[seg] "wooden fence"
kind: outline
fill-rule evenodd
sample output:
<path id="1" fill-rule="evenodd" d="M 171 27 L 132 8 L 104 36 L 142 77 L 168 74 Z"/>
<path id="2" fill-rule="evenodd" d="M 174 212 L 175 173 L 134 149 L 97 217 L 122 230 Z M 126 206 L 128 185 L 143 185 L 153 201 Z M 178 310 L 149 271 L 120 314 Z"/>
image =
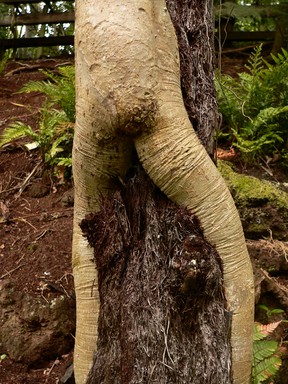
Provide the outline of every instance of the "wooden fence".
<path id="1" fill-rule="evenodd" d="M 13 28 L 16 26 L 24 26 L 46 24 L 53 24 L 74 23 L 75 18 L 74 11 L 66 12 L 54 12 L 51 7 L 47 12 L 35 12 L 31 14 L 18 14 L 14 12 L 11 16 L 4 16 L 0 17 L 0 27 L 8 27 Z M 9 38 L 0 39 L 0 53 L 10 48 L 31 47 L 70 45 L 74 44 L 74 35 L 67 35 L 65 36 L 33 37 Z M 228 31 L 227 33 L 223 32 L 221 34 L 221 43 L 236 41 L 274 41 L 275 32 L 244 32 Z M 5 4 L 13 6 L 16 11 L 19 5 L 24 4 L 32 4 L 44 2 L 40 0 L 0 0 L 0 4 Z M 47 0 L 46 3 L 51 4 L 57 0 Z M 73 0 L 64 0 L 67 1 L 73 2 Z"/>
<path id="2" fill-rule="evenodd" d="M 0 4 L 10 5 L 16 12 L 14 12 L 9 16 L 4 16 L 0 17 L 0 31 L 2 27 L 9 27 L 12 29 L 18 26 L 27 26 L 45 24 L 50 25 L 68 23 L 74 23 L 75 16 L 74 15 L 74 11 L 66 12 L 54 12 L 51 3 L 58 1 L 56 0 L 50 0 L 46 1 L 36 0 L 0 0 Z M 70 45 L 74 44 L 74 35 L 63 35 L 61 36 L 37 37 L 5 38 L 0 39 L 0 52 L 10 48 L 33 47 L 49 46 Z M 18 7 L 22 4 L 32 4 L 39 3 L 44 2 L 49 5 L 46 12 L 35 12 L 28 14 L 17 14 Z M 73 3 L 75 0 L 66 0 L 64 1 Z"/>

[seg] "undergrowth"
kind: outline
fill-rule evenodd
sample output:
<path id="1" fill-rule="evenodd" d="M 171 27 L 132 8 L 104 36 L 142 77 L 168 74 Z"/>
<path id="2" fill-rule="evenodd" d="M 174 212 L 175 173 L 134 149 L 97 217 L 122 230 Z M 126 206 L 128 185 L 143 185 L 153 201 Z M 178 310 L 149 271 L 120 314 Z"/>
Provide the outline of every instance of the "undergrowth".
<path id="1" fill-rule="evenodd" d="M 52 103 L 59 106 L 66 114 L 67 118 L 70 122 L 75 122 L 75 71 L 74 66 L 64 66 L 59 68 L 59 74 L 55 74 L 49 71 L 45 70 L 41 70 L 48 78 L 48 80 L 42 81 L 31 81 L 24 85 L 18 93 L 24 93 L 35 92 L 33 91 L 44 93 L 51 102 Z"/>
<path id="2" fill-rule="evenodd" d="M 267 336 L 271 335 L 281 322 L 281 321 L 276 322 L 265 325 L 256 322 L 254 325 L 253 346 L 253 357 L 252 380 L 252 384 L 259 384 L 263 382 L 274 377 L 277 373 L 282 363 L 281 357 L 282 351 L 277 341 L 273 340 L 266 340 Z"/>
<path id="3" fill-rule="evenodd" d="M 268 161 L 280 160 L 282 164 L 288 166 L 288 132 L 287 128 L 288 118 L 288 52 L 283 49 L 277 56 L 271 55 L 273 62 L 272 64 L 264 60 L 261 55 L 263 45 L 259 45 L 252 53 L 246 66 L 246 71 L 239 73 L 237 78 L 233 78 L 228 75 L 218 75 L 216 81 L 216 85 L 219 108 L 223 118 L 223 126 L 222 137 L 240 151 L 244 161 L 252 163 L 258 162 L 264 159 Z"/>
<path id="4" fill-rule="evenodd" d="M 3 132 L 0 138 L 0 148 L 21 138 L 27 138 L 29 141 L 27 148 L 38 148 L 39 150 L 42 162 L 49 168 L 55 172 L 61 167 L 61 173 L 71 176 L 71 172 L 65 172 L 65 169 L 70 168 L 72 164 L 72 147 L 74 130 L 75 114 L 75 83 L 74 78 L 75 72 L 72 66 L 59 67 L 59 73 L 57 75 L 47 71 L 41 71 L 48 76 L 48 80 L 42 81 L 32 81 L 23 86 L 18 93 L 40 92 L 46 94 L 46 101 L 40 111 L 40 117 L 36 131 L 30 126 L 20 121 L 16 121 L 9 125 Z"/>
<path id="5" fill-rule="evenodd" d="M 11 58 L 12 54 L 12 50 L 10 49 L 5 51 L 3 57 L 0 61 L 0 75 L 2 74 L 5 69 L 7 63 L 10 58 Z"/>

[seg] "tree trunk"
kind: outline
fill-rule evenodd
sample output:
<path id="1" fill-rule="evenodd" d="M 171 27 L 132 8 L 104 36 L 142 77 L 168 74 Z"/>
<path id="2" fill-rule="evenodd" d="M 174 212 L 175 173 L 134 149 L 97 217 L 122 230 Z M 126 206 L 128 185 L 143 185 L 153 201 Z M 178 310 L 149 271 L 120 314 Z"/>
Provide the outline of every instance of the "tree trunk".
<path id="1" fill-rule="evenodd" d="M 172 203 L 154 185 L 142 171 L 136 168 L 136 173 L 130 174 L 130 178 L 111 195 L 103 199 L 100 212 L 95 215 L 88 215 L 81 226 L 95 252 L 95 259 L 99 276 L 100 312 L 98 329 L 99 335 L 93 365 L 87 384 L 119 384 L 172 383 L 231 384 L 231 358 L 230 337 L 231 315 L 225 308 L 221 261 L 219 255 L 205 240 L 197 219 L 191 212 Z"/>
<path id="2" fill-rule="evenodd" d="M 77 114 L 73 154 L 73 167 L 75 187 L 75 204 L 73 250 L 73 261 L 77 308 L 77 324 L 75 354 L 75 375 L 77 384 L 85 383 L 88 372 L 91 367 L 97 336 L 97 320 L 99 313 L 98 281 L 93 258 L 93 251 L 81 234 L 79 224 L 86 215 L 101 209 L 101 198 L 115 189 L 115 180 L 123 180 L 134 156 L 133 147 L 136 149 L 139 159 L 148 175 L 169 199 L 193 212 L 199 220 L 205 237 L 211 245 L 215 247 L 222 262 L 225 292 L 228 314 L 232 313 L 231 337 L 232 353 L 232 382 L 238 384 L 248 384 L 250 379 L 252 348 L 253 311 L 254 303 L 252 270 L 239 217 L 226 185 L 194 132 L 185 109 L 180 86 L 179 53 L 175 32 L 163 0 L 109 0 L 98 0 L 96 6 L 88 0 L 80 0 L 77 5 L 76 16 L 76 68 Z M 209 76 L 209 69 L 201 71 L 203 66 L 208 68 L 212 61 L 202 63 L 201 56 L 198 63 L 194 60 L 193 80 L 199 70 L 201 74 L 198 79 L 204 80 L 203 73 Z M 106 318 L 103 297 L 100 297 L 101 311 L 99 324 L 102 336 L 105 331 L 103 322 Z M 216 99 L 206 97 L 203 84 L 201 93 L 194 97 L 213 106 Z M 213 121 L 213 128 L 217 119 L 217 112 L 206 116 L 206 122 Z M 220 338 L 222 345 L 227 338 L 225 327 L 221 325 Z M 160 254 L 154 269 L 161 270 L 164 255 Z M 160 328 L 150 332 L 158 334 L 161 327 L 167 332 L 168 320 L 161 323 Z M 175 316 L 167 304 L 159 312 Z M 202 141 L 210 147 L 211 137 L 203 135 Z M 168 366 L 169 353 L 165 349 L 164 363 Z M 97 248 L 96 260 L 101 259 L 102 248 Z M 186 382 L 194 382 L 191 371 L 186 378 Z M 204 1 L 205 6 L 199 10 L 207 10 L 212 2 Z M 225 311 L 223 298 L 219 325 Z M 212 383 L 208 378 L 193 383 Z M 194 84 L 186 92 L 193 95 Z M 201 311 L 197 315 L 204 327 Z M 204 122 L 194 114 L 191 119 Z M 194 295 L 193 284 L 188 296 Z M 148 275 L 154 273 L 150 269 L 144 271 Z M 165 290 L 161 285 L 160 292 L 165 296 Z M 190 353 L 192 346 L 184 343 Z M 186 360 L 182 367 L 190 367 Z M 183 365 L 176 363 L 178 371 Z M 98 348 L 104 339 L 99 338 Z M 207 93 L 212 88 L 210 80 Z M 178 328 L 173 321 L 173 331 Z M 191 359 L 191 370 L 195 368 Z M 116 327 L 115 334 L 119 335 L 119 331 Z M 128 328 L 124 324 L 123 333 Z M 181 319 L 180 324 L 187 324 Z M 210 30 L 207 26 L 207 37 Z M 159 305 L 155 302 L 156 311 Z M 172 295 L 168 301 L 174 300 Z M 198 128 L 204 126 L 198 123 Z M 171 261 L 174 255 L 169 255 Z"/>

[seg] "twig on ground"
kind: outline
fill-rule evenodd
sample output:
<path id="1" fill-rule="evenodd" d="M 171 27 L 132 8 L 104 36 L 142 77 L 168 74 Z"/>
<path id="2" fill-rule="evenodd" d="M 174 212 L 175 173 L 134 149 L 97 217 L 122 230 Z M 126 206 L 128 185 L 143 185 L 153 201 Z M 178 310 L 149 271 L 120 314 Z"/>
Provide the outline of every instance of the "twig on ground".
<path id="1" fill-rule="evenodd" d="M 36 230 L 38 229 L 25 219 L 20 217 L 18 218 L 14 218 L 9 221 L 15 222 L 16 221 L 21 221 L 27 224 L 33 228 L 35 230 Z"/>
<path id="2" fill-rule="evenodd" d="M 36 241 L 40 239 L 45 236 L 47 232 L 52 231 L 50 229 L 46 229 L 42 231 L 35 239 Z"/>
<path id="3" fill-rule="evenodd" d="M 19 189 L 19 191 L 17 195 L 17 199 L 19 198 L 26 187 L 31 178 L 34 174 L 38 168 L 42 163 L 40 162 L 36 164 L 36 165 L 30 173 L 25 179 L 23 183 L 22 182 L 22 186 Z"/>
<path id="4" fill-rule="evenodd" d="M 51 368 L 44 370 L 44 375 L 45 375 L 49 376 L 52 371 L 53 370 L 55 366 L 59 364 L 59 358 L 56 358 L 56 359 L 53 363 L 51 367 Z"/>
<path id="5" fill-rule="evenodd" d="M 1 276 L 0 275 L 0 280 L 4 278 L 9 275 L 10 275 L 17 270 L 22 267 L 26 265 L 26 263 L 24 263 L 11 270 L 7 272 Z"/>
<path id="6" fill-rule="evenodd" d="M 12 75 L 21 73 L 22 72 L 35 71 L 43 68 L 43 65 L 40 64 L 36 65 L 26 65 L 24 66 L 21 62 L 22 67 L 19 67 L 14 69 L 10 71 L 5 74 L 5 77 L 8 77 Z M 55 67 L 53 66 L 51 69 L 52 69 Z"/>
<path id="7" fill-rule="evenodd" d="M 268 291 L 272 292 L 286 310 L 288 310 L 288 289 L 284 286 L 279 283 L 275 278 L 269 276 L 269 275 L 265 270 L 261 269 L 260 270 L 263 275 L 265 279 L 264 280 L 266 284 L 267 288 Z"/>

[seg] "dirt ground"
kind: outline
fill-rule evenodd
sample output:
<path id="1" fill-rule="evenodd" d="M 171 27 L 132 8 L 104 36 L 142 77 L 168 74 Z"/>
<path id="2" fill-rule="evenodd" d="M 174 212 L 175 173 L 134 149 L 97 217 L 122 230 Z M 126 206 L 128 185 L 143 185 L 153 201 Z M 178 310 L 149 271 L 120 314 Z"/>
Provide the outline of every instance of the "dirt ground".
<path id="1" fill-rule="evenodd" d="M 72 223 L 73 209 L 71 201 L 73 193 L 72 184 L 68 182 L 64 183 L 56 180 L 49 176 L 42 177 L 37 166 L 39 160 L 37 152 L 25 150 L 24 141 L 0 152 L 0 280 L 8 278 L 13 281 L 17 289 L 45 300 L 52 298 L 64 293 L 69 296 L 74 295 L 71 261 Z M 39 109 L 43 102 L 43 95 L 37 93 L 23 94 L 15 93 L 26 83 L 31 80 L 43 80 L 46 76 L 39 71 L 40 67 L 57 71 L 58 66 L 70 64 L 74 60 L 62 58 L 23 62 L 11 61 L 0 76 L 0 133 L 11 122 L 18 119 L 35 127 L 39 113 Z M 58 383 L 72 361 L 72 351 L 64 355 L 43 363 L 39 366 L 28 366 L 14 362 L 7 358 L 0 362 L 0 384 L 34 384 L 38 383 L 53 384 Z M 223 64 L 228 68 L 232 62 L 229 61 Z M 287 280 L 283 282 L 288 287 Z M 0 344 L 0 357 L 2 353 Z"/>
<path id="2" fill-rule="evenodd" d="M 71 202 L 72 188 L 71 183 L 61 184 L 49 177 L 41 177 L 36 166 L 39 160 L 36 152 L 29 152 L 22 146 L 17 145 L 0 153 L 0 279 L 8 278 L 12 280 L 18 290 L 37 296 L 41 296 L 45 300 L 64 293 L 70 296 L 74 295 L 71 262 L 72 222 L 73 209 Z M 48 59 L 35 62 L 20 62 L 14 61 L 8 64 L 0 79 L 0 131 L 16 118 L 35 127 L 39 111 L 43 101 L 43 96 L 37 93 L 23 94 L 15 94 L 28 80 L 41 80 L 46 77 L 38 71 L 40 67 L 56 71 L 59 65 L 72 63 L 72 59 Z M 55 384 L 62 377 L 72 360 L 72 351 L 40 366 L 29 367 L 12 362 L 8 357 L 0 363 L 0 384 L 7 384 L 34 384 L 38 383 Z"/>

